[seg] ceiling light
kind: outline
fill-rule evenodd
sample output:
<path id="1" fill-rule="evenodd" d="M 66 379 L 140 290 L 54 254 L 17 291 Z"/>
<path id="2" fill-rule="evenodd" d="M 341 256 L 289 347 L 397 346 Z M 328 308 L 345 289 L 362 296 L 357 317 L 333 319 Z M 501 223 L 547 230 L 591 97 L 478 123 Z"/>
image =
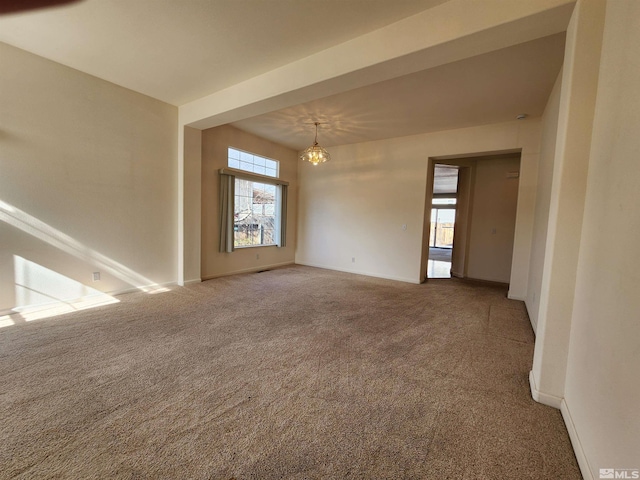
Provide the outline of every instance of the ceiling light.
<path id="1" fill-rule="evenodd" d="M 522 120 L 527 118 L 528 116 L 528 114 L 521 114 L 517 115 L 516 119 L 518 120 Z"/>
<path id="2" fill-rule="evenodd" d="M 303 151 L 299 158 L 303 161 L 307 161 L 315 165 L 331 160 L 330 154 L 323 148 L 318 144 L 317 139 L 317 133 L 319 122 L 314 123 L 316 129 L 315 136 L 314 144 Z"/>

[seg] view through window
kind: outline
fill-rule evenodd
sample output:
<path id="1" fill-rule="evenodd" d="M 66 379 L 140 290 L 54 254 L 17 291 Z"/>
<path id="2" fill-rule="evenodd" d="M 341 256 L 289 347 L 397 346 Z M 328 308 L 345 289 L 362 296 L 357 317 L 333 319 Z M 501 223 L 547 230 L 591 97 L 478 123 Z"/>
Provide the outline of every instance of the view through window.
<path id="1" fill-rule="evenodd" d="M 237 247 L 263 245 L 277 245 L 276 232 L 276 192 L 277 186 L 236 178 L 235 185 L 234 230 L 234 245 Z"/>
<path id="2" fill-rule="evenodd" d="M 456 198 L 433 198 L 433 207 L 431 211 L 431 224 L 429 244 L 430 247 L 449 248 L 453 248 L 453 241 L 456 209 L 455 208 Z"/>

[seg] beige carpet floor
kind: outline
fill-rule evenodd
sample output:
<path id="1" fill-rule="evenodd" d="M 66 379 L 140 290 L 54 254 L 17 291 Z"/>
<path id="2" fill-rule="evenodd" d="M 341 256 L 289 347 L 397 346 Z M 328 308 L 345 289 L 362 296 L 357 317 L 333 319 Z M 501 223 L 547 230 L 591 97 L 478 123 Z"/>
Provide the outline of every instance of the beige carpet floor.
<path id="1" fill-rule="evenodd" d="M 415 285 L 297 266 L 267 272 L 226 277 L 156 295 L 140 293 L 121 295 L 117 304 L 0 329 L 0 479 L 223 479 L 580 479 L 580 475 L 560 413 L 531 400 L 528 383 L 534 340 L 523 304 L 506 299 L 502 288 L 468 284 L 454 279 Z"/>

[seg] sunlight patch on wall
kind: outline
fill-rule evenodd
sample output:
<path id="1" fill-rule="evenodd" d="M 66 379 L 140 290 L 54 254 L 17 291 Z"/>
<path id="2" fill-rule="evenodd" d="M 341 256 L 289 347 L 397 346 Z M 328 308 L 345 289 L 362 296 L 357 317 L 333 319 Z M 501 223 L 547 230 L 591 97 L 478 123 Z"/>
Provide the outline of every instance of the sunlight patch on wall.
<path id="1" fill-rule="evenodd" d="M 32 321 L 95 307 L 120 302 L 115 298 L 22 257 L 14 255 L 15 292 L 16 306 L 12 309 L 19 314 L 0 317 L 0 327 L 7 326 L 23 321 Z"/>
<path id="2" fill-rule="evenodd" d="M 0 200 L 0 220 L 21 230 L 75 257 L 104 271 L 146 293 L 160 293 L 168 290 L 124 265 L 96 251 L 89 248 L 75 239 L 27 213 L 7 203 Z"/>

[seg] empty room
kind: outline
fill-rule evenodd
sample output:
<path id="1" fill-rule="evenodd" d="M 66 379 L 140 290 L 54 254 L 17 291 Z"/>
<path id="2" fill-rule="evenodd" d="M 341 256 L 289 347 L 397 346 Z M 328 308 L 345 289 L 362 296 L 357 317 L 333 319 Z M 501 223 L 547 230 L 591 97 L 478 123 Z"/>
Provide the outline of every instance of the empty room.
<path id="1" fill-rule="evenodd" d="M 640 136 L 640 3 L 634 0 L 25 0 L 0 3 L 0 479 L 64 478 L 321 479 L 563 479 L 640 478 L 640 213 Z"/>

